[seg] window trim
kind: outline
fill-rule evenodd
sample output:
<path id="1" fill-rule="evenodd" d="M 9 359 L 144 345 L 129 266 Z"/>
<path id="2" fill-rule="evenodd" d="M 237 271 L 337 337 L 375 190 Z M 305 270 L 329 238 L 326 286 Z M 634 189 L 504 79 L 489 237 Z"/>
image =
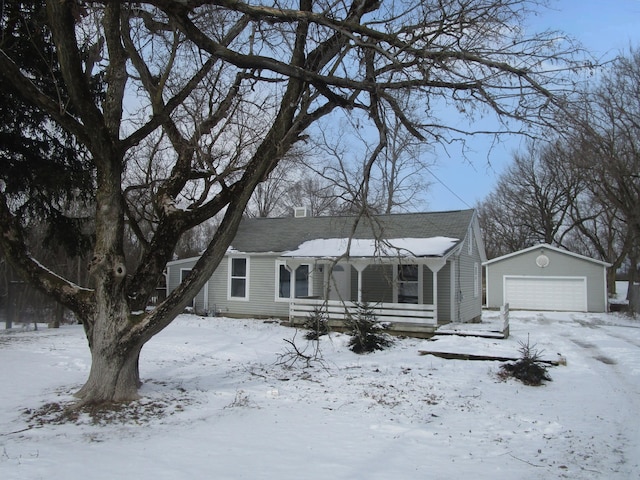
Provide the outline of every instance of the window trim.
<path id="1" fill-rule="evenodd" d="M 291 268 L 287 265 L 285 261 L 280 260 L 276 260 L 275 267 L 275 293 L 274 291 L 275 297 L 275 302 L 289 302 L 291 298 L 291 293 L 292 289 L 290 284 L 289 291 L 289 297 L 280 297 L 280 268 L 284 267 L 288 270 L 290 274 L 290 279 L 292 275 Z"/>
<path id="2" fill-rule="evenodd" d="M 308 278 L 308 285 L 307 296 L 312 294 L 313 290 L 313 265 L 310 263 L 303 263 L 297 264 L 296 268 L 294 269 L 283 260 L 276 260 L 275 267 L 275 278 L 274 285 L 275 283 L 274 296 L 276 302 L 289 302 L 300 297 L 295 297 L 296 285 L 295 271 L 302 266 L 307 266 L 309 271 Z M 290 282 L 289 297 L 282 297 L 279 295 L 280 279 L 280 267 L 283 266 L 290 272 Z"/>
<path id="3" fill-rule="evenodd" d="M 228 282 L 227 299 L 231 301 L 249 301 L 250 281 L 250 257 L 246 256 L 230 256 L 228 259 L 228 275 L 227 273 Z M 236 296 L 232 296 L 232 283 L 233 279 L 245 279 L 245 297 Z M 233 260 L 239 260 L 244 258 L 245 262 L 245 276 L 242 277 L 238 276 L 235 277 L 232 275 L 233 271 Z"/>
<path id="4" fill-rule="evenodd" d="M 478 262 L 474 262 L 474 298 L 476 298 L 479 296 L 480 284 L 480 267 Z"/>

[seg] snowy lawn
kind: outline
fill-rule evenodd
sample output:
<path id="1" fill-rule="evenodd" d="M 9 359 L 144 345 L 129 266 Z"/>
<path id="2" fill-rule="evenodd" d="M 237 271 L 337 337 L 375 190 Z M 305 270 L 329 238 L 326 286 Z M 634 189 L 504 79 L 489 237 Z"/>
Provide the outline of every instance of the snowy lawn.
<path id="1" fill-rule="evenodd" d="M 0 479 L 274 479 L 481 479 L 640 479 L 640 323 L 622 315 L 512 312 L 511 337 L 507 340 L 442 335 L 435 340 L 400 339 L 389 350 L 358 356 L 347 349 L 348 336 L 333 334 L 320 342 L 322 360 L 288 367 L 280 363 L 291 348 L 283 339 L 294 339 L 295 330 L 264 321 L 182 316 L 144 348 L 141 361 L 142 399 L 106 421 L 83 414 L 74 421 L 60 424 L 52 421 L 60 416 L 58 404 L 66 405 L 89 374 L 90 357 L 81 326 L 0 333 Z M 564 356 L 568 365 L 549 368 L 553 381 L 537 388 L 498 378 L 499 362 L 449 360 L 417 354 L 420 349 L 517 357 L 519 344 L 529 337 L 548 360 Z M 498 312 L 484 312 L 483 324 L 497 323 Z M 47 405 L 49 423 L 32 414 Z M 300 331 L 294 340 L 301 348 L 308 344 Z"/>

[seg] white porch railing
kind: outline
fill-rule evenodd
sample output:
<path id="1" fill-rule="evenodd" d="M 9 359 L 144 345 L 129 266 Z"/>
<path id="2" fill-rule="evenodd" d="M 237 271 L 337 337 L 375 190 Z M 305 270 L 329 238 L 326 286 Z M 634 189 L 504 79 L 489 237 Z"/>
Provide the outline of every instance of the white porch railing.
<path id="1" fill-rule="evenodd" d="M 379 322 L 400 323 L 406 323 L 437 326 L 434 305 L 398 303 L 370 303 L 369 305 Z M 345 302 L 333 300 L 309 299 L 296 299 L 290 303 L 290 318 L 292 322 L 296 319 L 305 319 L 317 309 L 326 314 L 328 320 L 344 320 L 348 314 L 355 315 L 358 309 L 356 302 Z"/>

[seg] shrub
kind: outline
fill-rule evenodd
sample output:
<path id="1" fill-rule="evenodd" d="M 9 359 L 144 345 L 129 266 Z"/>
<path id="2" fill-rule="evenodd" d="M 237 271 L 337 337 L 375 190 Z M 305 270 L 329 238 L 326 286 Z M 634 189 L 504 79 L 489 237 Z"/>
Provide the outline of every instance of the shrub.
<path id="1" fill-rule="evenodd" d="M 349 346 L 352 351 L 359 354 L 372 352 L 376 350 L 382 350 L 392 345 L 393 341 L 389 335 L 385 333 L 386 327 L 378 322 L 372 308 L 366 303 L 357 304 L 357 310 L 354 316 L 349 317 L 346 321 L 347 332 L 351 335 Z"/>
<path id="2" fill-rule="evenodd" d="M 316 307 L 313 312 L 309 314 L 303 326 L 309 330 L 305 335 L 306 340 L 318 340 L 320 337 L 329 333 L 329 329 L 327 316 L 321 307 Z"/>
<path id="3" fill-rule="evenodd" d="M 529 338 L 527 338 L 527 343 L 519 342 L 520 346 L 519 351 L 521 355 L 520 359 L 513 363 L 507 363 L 502 366 L 499 374 L 502 378 L 513 377 L 528 385 L 537 386 L 541 385 L 544 381 L 552 381 L 547 371 L 547 367 L 541 362 L 541 355 L 543 351 L 536 350 L 535 345 L 530 345 Z"/>

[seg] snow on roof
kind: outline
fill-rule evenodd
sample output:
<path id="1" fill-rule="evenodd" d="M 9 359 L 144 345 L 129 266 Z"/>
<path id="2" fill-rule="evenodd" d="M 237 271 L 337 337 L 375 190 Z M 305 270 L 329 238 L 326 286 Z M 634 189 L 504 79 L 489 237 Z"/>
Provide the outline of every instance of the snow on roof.
<path id="1" fill-rule="evenodd" d="M 458 242 L 459 239 L 439 236 L 430 238 L 392 238 L 381 241 L 374 239 L 357 239 L 341 238 L 315 239 L 303 242 L 297 249 L 283 253 L 283 257 L 326 258 L 337 258 L 347 254 L 351 257 L 391 257 L 395 256 L 410 257 L 441 257 Z"/>

